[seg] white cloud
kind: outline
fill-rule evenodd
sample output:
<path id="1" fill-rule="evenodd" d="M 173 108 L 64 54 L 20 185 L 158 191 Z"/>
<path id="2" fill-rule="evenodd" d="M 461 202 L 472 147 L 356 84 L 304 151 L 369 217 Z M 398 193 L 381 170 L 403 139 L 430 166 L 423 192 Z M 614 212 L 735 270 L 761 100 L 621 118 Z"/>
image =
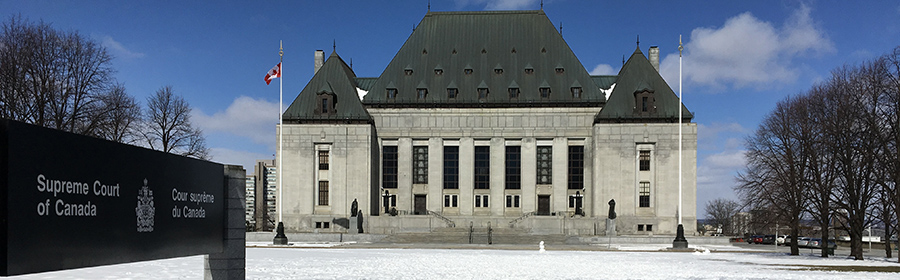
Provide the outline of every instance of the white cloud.
<path id="1" fill-rule="evenodd" d="M 704 124 L 698 124 L 698 141 L 705 143 L 710 142 L 716 142 L 721 134 L 730 133 L 746 133 L 748 130 L 741 125 L 734 122 L 728 123 L 714 122 L 708 125 Z"/>
<path id="2" fill-rule="evenodd" d="M 271 154 L 263 154 L 244 151 L 239 151 L 223 148 L 210 148 L 210 154 L 215 162 L 223 163 L 224 164 L 239 165 L 243 166 L 247 173 L 253 172 L 253 169 L 257 160 L 264 159 L 271 159 L 275 157 Z"/>
<path id="3" fill-rule="evenodd" d="M 484 10 L 523 10 L 521 9 L 535 10 L 540 8 L 539 4 L 540 0 L 457 0 L 456 2 L 458 7 L 462 7 L 470 5 L 485 5 Z"/>
<path id="4" fill-rule="evenodd" d="M 145 54 L 140 52 L 135 52 L 128 49 L 121 43 L 115 40 L 110 36 L 101 36 L 101 44 L 105 47 L 115 56 L 119 58 L 124 58 L 129 59 L 140 58 L 145 56 Z"/>
<path id="5" fill-rule="evenodd" d="M 819 55 L 835 51 L 833 43 L 821 28 L 817 26 L 810 15 L 810 8 L 802 4 L 785 22 L 782 27 L 775 27 L 772 23 L 763 21 L 746 12 L 729 19 L 721 27 L 715 28 L 702 27 L 694 29 L 685 45 L 684 60 L 684 79 L 688 82 L 715 87 L 752 87 L 759 88 L 770 87 L 772 83 L 792 83 L 797 77 L 799 72 L 793 62 L 795 58 L 810 55 Z M 678 87 L 678 54 L 674 53 L 666 56 L 661 63 L 661 72 L 673 88 Z"/>
<path id="6" fill-rule="evenodd" d="M 611 65 L 607 64 L 598 64 L 594 69 L 590 71 L 590 75 L 616 75 L 618 74 L 618 70 L 612 67 Z"/>
<path id="7" fill-rule="evenodd" d="M 737 197 L 733 189 L 736 183 L 735 176 L 737 172 L 743 169 L 746 163 L 745 151 L 741 150 L 733 150 L 731 151 L 725 151 L 707 156 L 698 162 L 697 171 L 697 202 L 698 216 L 706 216 L 702 211 L 708 202 L 717 198 L 723 198 L 737 200 Z"/>
<path id="8" fill-rule="evenodd" d="M 278 113 L 279 107 L 277 103 L 268 102 L 261 99 L 255 99 L 245 96 L 240 96 L 234 100 L 232 104 L 224 111 L 217 112 L 211 115 L 198 110 L 194 110 L 192 116 L 192 121 L 207 133 L 219 132 L 249 139 L 255 143 L 262 144 L 274 148 L 276 139 L 275 134 L 276 125 L 278 122 Z"/>

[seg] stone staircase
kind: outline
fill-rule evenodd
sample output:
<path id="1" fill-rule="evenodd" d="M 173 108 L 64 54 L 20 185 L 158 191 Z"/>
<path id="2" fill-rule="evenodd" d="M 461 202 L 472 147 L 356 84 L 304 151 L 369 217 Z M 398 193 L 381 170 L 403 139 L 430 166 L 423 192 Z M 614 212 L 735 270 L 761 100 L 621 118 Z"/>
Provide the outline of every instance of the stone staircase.
<path id="1" fill-rule="evenodd" d="M 565 244 L 567 239 L 566 235 L 556 234 L 543 234 L 539 235 L 531 234 L 527 229 L 513 228 L 492 228 L 490 232 L 485 228 L 476 228 L 472 229 L 471 238 L 471 244 L 492 244 L 537 244 L 543 240 L 546 244 Z M 398 233 L 389 235 L 378 243 L 411 244 L 470 244 L 470 229 L 467 227 L 455 227 L 453 228 L 437 228 L 431 232 L 417 233 Z"/>

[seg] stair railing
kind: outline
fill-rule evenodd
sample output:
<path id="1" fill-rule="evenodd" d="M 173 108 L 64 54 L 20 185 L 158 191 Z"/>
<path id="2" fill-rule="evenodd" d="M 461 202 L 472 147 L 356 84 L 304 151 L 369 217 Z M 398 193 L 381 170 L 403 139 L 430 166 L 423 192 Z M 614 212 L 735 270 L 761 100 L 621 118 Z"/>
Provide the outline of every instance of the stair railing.
<path id="1" fill-rule="evenodd" d="M 448 218 L 434 211 L 428 210 L 427 212 L 431 215 L 432 215 L 439 218 L 445 222 L 448 226 L 448 227 L 453 228 L 455 227 L 455 222 L 454 222 Z"/>
<path id="2" fill-rule="evenodd" d="M 514 228 L 517 223 L 529 217 L 534 215 L 537 212 L 531 211 L 533 212 L 529 212 L 525 213 L 519 217 L 509 222 L 509 224 L 510 228 Z"/>

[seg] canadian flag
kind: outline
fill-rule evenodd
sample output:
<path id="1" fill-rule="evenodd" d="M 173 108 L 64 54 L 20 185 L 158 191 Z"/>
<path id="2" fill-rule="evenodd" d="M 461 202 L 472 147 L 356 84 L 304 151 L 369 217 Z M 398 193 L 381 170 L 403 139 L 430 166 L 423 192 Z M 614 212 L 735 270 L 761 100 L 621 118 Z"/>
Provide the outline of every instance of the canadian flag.
<path id="1" fill-rule="evenodd" d="M 275 78 L 280 78 L 282 73 L 281 68 L 281 63 L 278 63 L 276 66 L 269 70 L 265 77 L 265 80 L 267 85 Z"/>

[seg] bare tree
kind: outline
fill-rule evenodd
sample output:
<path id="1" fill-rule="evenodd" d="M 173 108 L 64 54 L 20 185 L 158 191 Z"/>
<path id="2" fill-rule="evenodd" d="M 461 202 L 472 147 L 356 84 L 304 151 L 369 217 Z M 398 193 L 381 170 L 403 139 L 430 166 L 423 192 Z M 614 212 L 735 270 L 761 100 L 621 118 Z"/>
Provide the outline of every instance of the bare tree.
<path id="1" fill-rule="evenodd" d="M 774 211 L 775 216 L 790 226 L 792 236 L 799 236 L 800 222 L 804 213 L 808 208 L 808 193 L 803 180 L 808 172 L 806 147 L 803 143 L 797 119 L 799 107 L 796 97 L 790 97 L 779 102 L 776 107 L 763 121 L 754 135 L 746 140 L 748 166 L 745 172 L 738 174 L 738 180 L 739 184 L 736 189 L 743 200 L 749 205 L 754 205 Z M 795 237 L 791 241 L 791 255 L 799 255 L 799 248 Z"/>
<path id="2" fill-rule="evenodd" d="M 876 173 L 877 169 L 876 158 L 877 139 L 872 131 L 873 116 L 872 111 L 877 105 L 877 100 L 872 99 L 871 86 L 863 76 L 864 68 L 845 66 L 833 72 L 831 80 L 834 86 L 830 91 L 828 98 L 834 104 L 832 116 L 824 119 L 824 133 L 831 160 L 836 164 L 837 176 L 834 201 L 838 208 L 845 211 L 836 211 L 846 222 L 851 241 L 851 256 L 858 260 L 863 260 L 862 241 L 863 231 L 872 221 L 870 210 L 878 191 Z"/>
<path id="3" fill-rule="evenodd" d="M 190 115 L 191 109 L 186 101 L 181 97 L 174 94 L 171 86 L 165 86 L 159 90 L 152 96 L 147 99 L 147 106 L 145 114 L 145 126 L 141 131 L 143 138 L 151 148 L 165 152 L 203 159 L 208 159 L 208 151 L 206 147 L 205 140 L 200 129 L 193 127 L 190 121 Z"/>
<path id="4" fill-rule="evenodd" d="M 829 240 L 829 233 L 828 229 L 832 227 L 832 220 L 835 207 L 832 201 L 833 190 L 835 186 L 836 174 L 835 166 L 830 159 L 829 155 L 826 151 L 826 144 L 824 140 L 822 121 L 832 113 L 830 104 L 826 95 L 829 90 L 830 84 L 826 83 L 814 87 L 804 96 L 798 100 L 800 108 L 798 121 L 801 131 L 801 135 L 806 141 L 802 141 L 806 148 L 809 172 L 806 173 L 805 184 L 809 188 L 810 197 L 809 213 L 822 229 L 820 238 L 825 241 Z M 828 258 L 828 252 L 824 245 L 821 251 L 821 257 Z"/>
<path id="5" fill-rule="evenodd" d="M 110 66 L 112 58 L 100 44 L 84 37 L 76 32 L 64 32 L 53 29 L 50 25 L 42 22 L 35 24 L 16 16 L 4 23 L 0 32 L 0 98 L 0 117 L 81 134 L 94 134 L 101 120 L 97 114 L 99 96 L 114 84 L 112 77 L 113 70 Z"/>
<path id="6" fill-rule="evenodd" d="M 729 235 L 734 235 L 733 218 L 741 210 L 741 206 L 738 202 L 731 200 L 722 198 L 718 198 L 714 200 L 707 202 L 705 209 L 707 220 L 711 225 L 721 227 L 722 229 L 722 233 Z"/>
<path id="7" fill-rule="evenodd" d="M 122 143 L 134 143 L 138 137 L 138 127 L 141 117 L 141 109 L 134 97 L 128 95 L 125 90 L 124 86 L 117 84 L 104 94 L 98 97 L 100 101 L 98 108 L 99 124 L 96 133 L 97 137 Z"/>

